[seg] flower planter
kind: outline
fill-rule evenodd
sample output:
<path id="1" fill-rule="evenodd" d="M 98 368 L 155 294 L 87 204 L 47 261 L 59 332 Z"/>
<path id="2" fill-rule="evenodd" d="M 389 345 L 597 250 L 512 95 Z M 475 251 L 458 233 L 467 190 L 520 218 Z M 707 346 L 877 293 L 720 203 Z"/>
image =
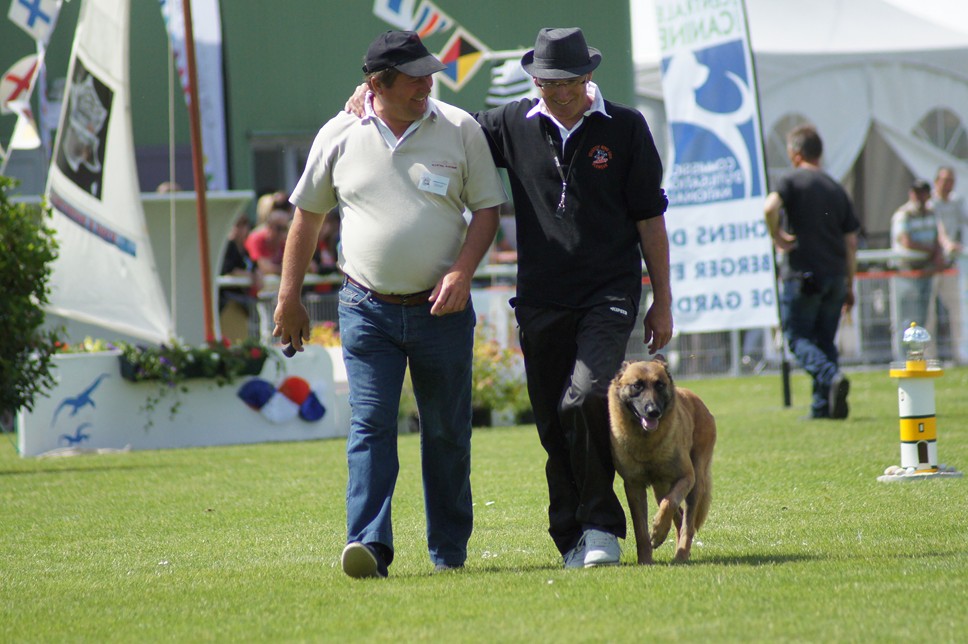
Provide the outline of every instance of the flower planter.
<path id="1" fill-rule="evenodd" d="M 179 407 L 173 416 L 165 399 L 149 414 L 144 404 L 159 392 L 160 381 L 131 380 L 123 375 L 119 351 L 55 355 L 53 373 L 57 383 L 47 394 L 38 398 L 33 410 L 18 415 L 18 448 L 22 456 L 35 456 L 60 450 L 89 451 L 101 449 L 158 449 L 281 441 L 308 440 L 346 436 L 349 428 L 348 417 L 341 418 L 334 385 L 332 366 L 328 352 L 307 346 L 306 352 L 288 360 L 273 348 L 273 361 L 252 361 L 245 369 L 250 372 L 259 369 L 258 377 L 240 376 L 231 383 L 219 386 L 214 378 L 191 378 L 178 383 Z M 279 409 L 296 403 L 278 397 L 300 388 L 287 386 L 293 379 L 302 383 L 303 391 L 311 391 L 325 411 L 319 419 L 307 420 L 296 412 L 287 417 Z M 249 405 L 238 396 L 242 387 L 255 382 L 274 396 L 261 409 Z"/>
<path id="2" fill-rule="evenodd" d="M 225 361 L 218 359 L 207 364 L 203 361 L 190 363 L 183 367 L 180 375 L 180 379 L 228 377 L 228 370 Z M 168 378 L 155 374 L 146 374 L 140 366 L 134 363 L 125 355 L 118 355 L 120 376 L 130 382 L 162 381 Z M 260 375 L 268 357 L 266 353 L 257 358 L 246 358 L 237 371 L 237 375 L 242 376 Z"/>

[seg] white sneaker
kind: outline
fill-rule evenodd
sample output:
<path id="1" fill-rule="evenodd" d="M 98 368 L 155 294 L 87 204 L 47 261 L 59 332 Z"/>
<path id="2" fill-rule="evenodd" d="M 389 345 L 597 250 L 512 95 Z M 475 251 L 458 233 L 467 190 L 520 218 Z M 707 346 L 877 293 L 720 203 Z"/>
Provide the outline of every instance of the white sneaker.
<path id="1" fill-rule="evenodd" d="M 584 537 L 575 546 L 563 555 L 564 568 L 569 569 L 584 568 L 585 552 Z"/>
<path id="2" fill-rule="evenodd" d="M 619 565 L 621 557 L 621 549 L 616 536 L 607 532 L 595 529 L 590 529 L 585 531 L 582 538 L 585 548 L 585 555 L 583 561 L 584 568 L 609 565 Z"/>

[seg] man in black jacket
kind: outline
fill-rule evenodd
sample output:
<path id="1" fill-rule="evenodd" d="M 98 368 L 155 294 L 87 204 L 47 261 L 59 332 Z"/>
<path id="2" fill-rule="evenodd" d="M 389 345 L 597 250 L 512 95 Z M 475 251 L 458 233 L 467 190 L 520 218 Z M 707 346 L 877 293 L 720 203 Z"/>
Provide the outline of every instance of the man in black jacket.
<path id="1" fill-rule="evenodd" d="M 617 539 L 626 537 L 625 512 L 613 490 L 614 470 L 610 454 L 607 397 L 608 384 L 621 366 L 638 311 L 641 292 L 643 255 L 651 282 L 653 299 L 644 320 L 646 342 L 652 354 L 668 343 L 672 334 L 671 291 L 669 281 L 669 250 L 664 218 L 668 201 L 661 186 L 662 166 L 647 123 L 639 111 L 607 101 L 591 78 L 602 57 L 598 50 L 587 46 L 580 28 L 541 29 L 534 48 L 522 58 L 522 64 L 540 90 L 540 98 L 515 102 L 478 114 L 498 166 L 507 168 L 515 207 L 518 256 L 517 294 L 512 303 L 519 326 L 529 390 L 539 436 L 547 454 L 550 533 L 568 568 L 618 564 L 621 554 Z"/>

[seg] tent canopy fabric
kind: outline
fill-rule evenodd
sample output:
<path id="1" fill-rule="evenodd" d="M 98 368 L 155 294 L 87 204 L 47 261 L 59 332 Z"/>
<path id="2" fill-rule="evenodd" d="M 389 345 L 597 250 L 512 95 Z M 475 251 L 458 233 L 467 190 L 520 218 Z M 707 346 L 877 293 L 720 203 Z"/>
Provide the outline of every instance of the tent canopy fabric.
<path id="1" fill-rule="evenodd" d="M 913 177 L 931 179 L 940 165 L 952 166 L 961 180 L 962 193 L 968 182 L 968 34 L 924 20 L 882 0 L 746 0 L 759 90 L 761 116 L 771 180 L 789 168 L 784 149 L 785 131 L 803 121 L 816 125 L 825 143 L 823 167 L 850 189 L 872 246 L 887 246 L 891 214 L 907 197 L 907 186 Z M 661 143 L 666 139 L 659 62 L 637 68 L 637 92 L 640 104 Z"/>
<path id="2" fill-rule="evenodd" d="M 914 51 L 929 49 L 955 49 L 964 47 L 968 37 L 965 33 L 945 27 L 915 15 L 882 0 L 813 0 L 806 2 L 799 0 L 746 0 L 752 45 L 756 50 L 773 54 L 858 53 Z"/>

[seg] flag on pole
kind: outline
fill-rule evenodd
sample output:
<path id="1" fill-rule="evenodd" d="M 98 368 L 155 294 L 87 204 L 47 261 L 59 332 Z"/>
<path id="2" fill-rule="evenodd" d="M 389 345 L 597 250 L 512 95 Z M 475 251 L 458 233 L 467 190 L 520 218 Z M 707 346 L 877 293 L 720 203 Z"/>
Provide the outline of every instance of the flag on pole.
<path id="1" fill-rule="evenodd" d="M 29 100 L 36 77 L 40 55 L 32 54 L 22 58 L 7 70 L 0 79 L 0 113 L 11 113 L 10 103 L 22 100 Z"/>
<path id="2" fill-rule="evenodd" d="M 453 34 L 437 58 L 445 65 L 445 69 L 440 72 L 436 77 L 455 92 L 460 90 L 477 71 L 484 61 L 489 50 L 479 41 L 462 27 L 458 27 Z"/>
<path id="3" fill-rule="evenodd" d="M 419 6 L 413 19 L 413 24 L 412 31 L 415 31 L 421 39 L 423 39 L 434 34 L 446 31 L 455 25 L 455 21 L 437 7 L 434 3 L 429 0 L 423 0 Z"/>
<path id="4" fill-rule="evenodd" d="M 8 14 L 8 18 L 27 33 L 35 40 L 46 45 L 53 30 L 61 7 L 61 0 L 12 0 Z"/>
<path id="5" fill-rule="evenodd" d="M 525 72 L 520 63 L 520 55 L 495 65 L 491 71 L 491 85 L 484 103 L 489 106 L 498 106 L 526 98 L 537 98 L 538 90 L 533 84 L 531 76 Z"/>
<path id="6" fill-rule="evenodd" d="M 19 100 L 9 103 L 10 110 L 16 114 L 18 118 L 8 144 L 10 150 L 17 149 L 24 150 L 35 149 L 42 145 L 28 100 Z"/>
<path id="7" fill-rule="evenodd" d="M 398 29 L 405 30 L 411 30 L 413 26 L 415 0 L 375 0 L 373 10 L 373 14 Z"/>
<path id="8" fill-rule="evenodd" d="M 670 201 L 669 236 L 675 320 L 679 332 L 703 332 L 776 326 L 777 306 L 772 243 L 763 214 L 766 191 L 765 171 L 757 94 L 743 1 L 713 6 L 707 3 L 683 3 L 677 0 L 656 0 L 664 101 L 671 138 L 665 185 Z"/>
<path id="9" fill-rule="evenodd" d="M 47 81 L 46 63 L 42 63 L 39 69 L 36 87 L 38 112 L 37 117 L 37 123 L 46 159 L 50 159 L 53 141 L 53 134 L 57 129 L 59 122 L 62 97 L 58 96 L 55 100 L 51 100 L 50 91 Z M 54 86 L 59 86 L 61 81 L 57 81 Z"/>
<path id="10" fill-rule="evenodd" d="M 223 80 L 222 73 L 222 41 L 219 0 L 191 0 L 198 79 L 198 92 L 204 162 L 204 172 L 208 188 L 214 190 L 226 190 L 228 185 L 227 147 L 225 129 Z M 181 0 L 159 0 L 162 14 L 171 43 L 179 78 L 186 102 L 190 100 L 189 95 L 184 16 Z"/>

